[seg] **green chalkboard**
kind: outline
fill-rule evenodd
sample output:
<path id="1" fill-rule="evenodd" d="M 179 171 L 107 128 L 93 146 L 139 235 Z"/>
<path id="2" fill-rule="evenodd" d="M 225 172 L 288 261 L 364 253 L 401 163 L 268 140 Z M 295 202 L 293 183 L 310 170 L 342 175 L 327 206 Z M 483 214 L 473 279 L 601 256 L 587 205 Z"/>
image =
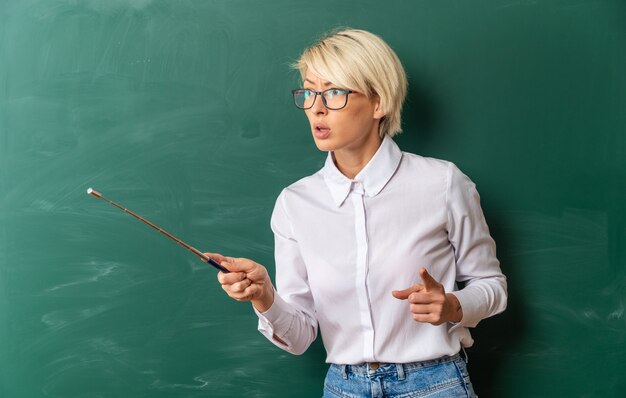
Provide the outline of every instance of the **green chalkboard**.
<path id="1" fill-rule="evenodd" d="M 273 238 L 268 224 L 275 198 L 284 186 L 319 169 L 326 157 L 314 147 L 303 113 L 293 108 L 289 90 L 297 86 L 297 76 L 289 67 L 303 48 L 324 32 L 341 25 L 362 28 L 379 34 L 397 50 L 410 78 L 410 90 L 403 121 L 404 133 L 396 139 L 403 150 L 453 161 L 476 182 L 510 288 L 508 312 L 478 325 L 468 367 L 481 397 L 619 397 L 626 389 L 626 184 L 626 4 L 621 0 L 441 0 L 437 1 L 151 0 L 4 0 L 0 2 L 0 398 L 231 397 L 320 397 L 325 373 L 324 349 L 318 341 L 303 356 L 293 357 L 270 344 L 256 330 L 256 319 L 249 305 L 230 301 L 214 278 L 216 271 L 125 213 L 84 193 L 90 186 L 203 250 L 256 259 L 273 271 Z"/>

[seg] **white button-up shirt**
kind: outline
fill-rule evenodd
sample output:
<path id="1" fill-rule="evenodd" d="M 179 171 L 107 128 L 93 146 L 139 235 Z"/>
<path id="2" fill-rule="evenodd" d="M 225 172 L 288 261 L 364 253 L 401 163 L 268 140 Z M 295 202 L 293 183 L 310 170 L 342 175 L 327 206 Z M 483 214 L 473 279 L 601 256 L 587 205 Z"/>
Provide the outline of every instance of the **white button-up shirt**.
<path id="1" fill-rule="evenodd" d="M 503 311 L 507 303 L 506 282 L 495 254 L 495 244 L 489 233 L 474 184 L 452 163 L 402 152 L 391 138 L 386 137 L 375 155 L 354 179 L 350 180 L 337 169 L 329 152 L 325 167 L 313 175 L 302 179 L 283 190 L 276 202 L 271 224 L 275 236 L 276 288 L 275 300 L 271 308 L 259 315 L 259 330 L 278 347 L 295 354 L 303 353 L 315 338 L 319 327 L 327 353 L 327 362 L 339 364 L 357 364 L 367 362 L 403 363 L 426 360 L 454 354 L 473 343 L 468 327 L 475 327 L 480 320 Z M 456 295 L 463 309 L 463 318 L 460 323 L 435 326 L 414 321 L 407 301 L 394 298 L 391 293 L 422 282 L 418 272 L 422 265 L 447 291 Z M 465 283 L 464 289 L 458 290 L 457 281 Z M 286 345 L 273 338 L 279 337 Z"/>

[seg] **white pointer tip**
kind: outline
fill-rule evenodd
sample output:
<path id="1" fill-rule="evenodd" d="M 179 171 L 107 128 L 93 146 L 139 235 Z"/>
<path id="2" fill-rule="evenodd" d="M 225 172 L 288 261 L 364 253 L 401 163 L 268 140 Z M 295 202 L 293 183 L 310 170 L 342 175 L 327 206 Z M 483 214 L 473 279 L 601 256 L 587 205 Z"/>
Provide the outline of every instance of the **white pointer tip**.
<path id="1" fill-rule="evenodd" d="M 97 197 L 101 197 L 101 194 L 90 187 L 90 188 L 87 189 L 87 194 Z"/>

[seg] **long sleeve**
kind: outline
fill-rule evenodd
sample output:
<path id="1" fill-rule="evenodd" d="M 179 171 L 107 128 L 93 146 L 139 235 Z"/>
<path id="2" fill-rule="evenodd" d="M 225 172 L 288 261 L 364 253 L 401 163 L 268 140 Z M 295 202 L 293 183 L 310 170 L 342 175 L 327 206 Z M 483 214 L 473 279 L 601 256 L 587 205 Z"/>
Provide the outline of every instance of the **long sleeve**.
<path id="1" fill-rule="evenodd" d="M 338 170 L 330 152 L 323 168 L 315 174 L 300 179 L 283 190 L 277 199 L 270 223 L 275 236 L 276 288 L 274 303 L 265 313 L 258 313 L 260 331 L 277 347 L 294 354 L 303 354 L 320 331 L 329 363 L 356 364 L 373 361 L 399 363 L 427 360 L 457 354 L 461 346 L 468 347 L 473 343 L 470 331 L 480 320 L 504 310 L 506 306 L 506 281 L 495 254 L 495 244 L 489 233 L 474 184 L 450 162 L 402 152 L 390 137 L 385 137 L 378 151 L 358 175 L 350 180 Z M 420 282 L 419 267 L 425 266 L 448 292 L 456 294 L 463 309 L 463 319 L 455 324 L 435 326 L 414 321 L 406 301 L 394 298 L 390 292 Z"/>
<path id="2" fill-rule="evenodd" d="M 459 300 L 463 310 L 463 319 L 451 331 L 461 326 L 468 327 L 474 327 L 483 319 L 504 311 L 507 304 L 507 287 L 506 278 L 502 273 L 496 255 L 495 243 L 490 234 L 480 204 L 480 198 L 473 182 L 451 163 L 448 169 L 447 207 L 448 213 L 448 237 L 455 250 L 456 268 L 457 272 L 456 277 L 458 281 L 465 282 L 465 287 L 458 291 L 453 292 Z"/>
<path id="3" fill-rule="evenodd" d="M 298 355 L 304 353 L 317 336 L 317 321 L 314 316 L 314 304 L 308 281 L 307 272 L 296 240 L 293 235 L 293 231 L 285 205 L 285 199 L 286 191 L 283 191 L 277 200 L 272 216 L 271 225 L 275 238 L 276 284 L 276 289 L 274 302 L 270 309 L 263 313 L 256 312 L 259 317 L 259 331 L 278 347 L 290 353 Z M 276 340 L 274 335 L 287 344 L 285 345 Z"/>

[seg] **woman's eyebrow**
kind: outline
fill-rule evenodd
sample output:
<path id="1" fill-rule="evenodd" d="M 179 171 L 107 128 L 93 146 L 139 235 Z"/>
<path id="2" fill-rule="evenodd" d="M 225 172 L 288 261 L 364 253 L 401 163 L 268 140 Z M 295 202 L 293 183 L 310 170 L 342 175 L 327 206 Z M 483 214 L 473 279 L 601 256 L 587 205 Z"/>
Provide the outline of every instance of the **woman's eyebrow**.
<path id="1" fill-rule="evenodd" d="M 323 85 L 323 86 L 327 87 L 328 86 L 330 86 L 334 84 L 330 82 L 324 82 Z M 304 80 L 305 84 L 307 82 L 314 85 L 316 83 L 308 79 L 306 79 Z"/>

